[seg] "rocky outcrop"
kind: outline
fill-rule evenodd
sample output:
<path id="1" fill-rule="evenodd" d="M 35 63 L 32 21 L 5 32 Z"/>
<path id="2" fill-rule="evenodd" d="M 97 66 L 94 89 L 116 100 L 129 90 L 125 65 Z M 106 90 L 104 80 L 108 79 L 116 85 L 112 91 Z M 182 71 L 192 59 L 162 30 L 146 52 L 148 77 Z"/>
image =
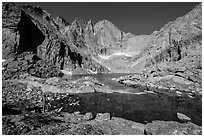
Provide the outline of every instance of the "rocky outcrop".
<path id="1" fill-rule="evenodd" d="M 116 27 L 110 21 L 104 20 L 94 23 L 93 21 L 85 22 L 83 20 L 77 19 L 70 24 L 60 17 L 53 17 L 48 13 L 39 7 L 24 6 L 19 8 L 10 3 L 4 3 L 3 10 L 3 54 L 7 56 L 14 55 L 26 51 L 31 51 L 35 53 L 44 60 L 48 60 L 59 68 L 68 71 L 73 71 L 87 73 L 104 73 L 111 72 L 118 73 L 122 72 L 125 73 L 129 72 L 134 73 L 142 73 L 143 71 L 149 75 L 153 71 L 158 67 L 165 71 L 173 67 L 177 69 L 184 66 L 189 72 L 189 67 L 186 68 L 185 63 L 190 65 L 192 59 L 196 60 L 193 64 L 196 68 L 200 68 L 201 60 L 201 39 L 202 35 L 201 16 L 201 4 L 182 17 L 170 22 L 159 31 L 156 31 L 150 35 L 144 35 L 136 36 L 130 33 L 126 33 L 121 31 Z M 197 69 L 195 75 L 192 79 L 198 79 L 200 74 L 200 69 Z"/>
<path id="2" fill-rule="evenodd" d="M 35 53 L 42 59 L 48 61 L 52 64 L 57 66 L 59 69 L 63 69 L 71 71 L 80 70 L 84 73 L 92 72 L 101 73 L 108 72 L 108 69 L 107 69 L 95 61 L 91 59 L 90 54 L 89 54 L 82 50 L 83 46 L 78 35 L 74 32 L 70 32 L 69 37 L 66 37 L 66 35 L 63 35 L 63 31 L 67 26 L 71 28 L 76 28 L 78 23 L 74 22 L 70 26 L 62 17 L 57 17 L 53 18 L 50 14 L 43 10 L 39 7 L 33 7 L 29 6 L 17 7 L 12 3 L 3 3 L 3 30 L 3 54 L 4 54 L 3 58 L 9 58 L 11 55 L 14 56 L 23 52 L 31 52 Z"/>
<path id="3" fill-rule="evenodd" d="M 39 77 L 42 78 L 46 78 L 59 76 L 63 76 L 63 73 L 54 65 L 48 61 L 42 60 L 35 54 L 29 52 L 25 52 L 21 54 L 14 58 L 10 58 L 3 62 L 3 75 L 2 79 L 4 80 L 9 79 L 13 79 L 20 78 L 19 76 L 25 73 L 27 73 L 33 76 Z"/>
<path id="4" fill-rule="evenodd" d="M 54 65 L 63 72 L 72 72 L 72 74 L 91 73 L 106 73 L 110 72 L 119 73 L 123 72 L 139 73 L 142 75 L 138 80 L 129 78 L 129 80 L 137 83 L 160 87 L 169 88 L 180 89 L 180 90 L 201 92 L 202 56 L 201 48 L 202 38 L 202 29 L 201 4 L 197 6 L 191 11 L 182 17 L 170 22 L 158 31 L 156 31 L 150 35 L 142 35 L 138 36 L 120 31 L 114 24 L 109 21 L 105 20 L 94 23 L 93 21 L 85 22 L 83 20 L 77 19 L 70 24 L 60 17 L 53 17 L 48 13 L 39 7 L 33 7 L 29 6 L 17 7 L 12 3 L 4 3 L 2 8 L 3 12 L 3 58 L 14 57 L 24 52 L 31 52 L 35 54 L 41 59 L 49 62 L 49 64 Z"/>
<path id="5" fill-rule="evenodd" d="M 202 25 L 201 27 L 202 21 L 202 15 L 201 4 L 196 7 L 190 12 L 185 15 L 185 16 L 181 17 L 174 21 L 169 23 L 162 28 L 156 35 L 155 39 L 152 43 L 153 48 L 149 51 L 151 54 L 151 58 L 148 65 L 160 64 L 162 62 L 172 62 L 176 64 L 178 61 L 182 62 L 183 59 L 186 60 L 191 57 L 200 59 L 198 58 L 202 54 L 200 48 L 201 50 L 202 32 Z M 152 52 L 155 51 L 155 53 Z"/>
<path id="6" fill-rule="evenodd" d="M 148 36 L 151 37 L 147 42 L 147 46 L 143 46 L 145 47 L 137 50 L 138 54 L 139 55 L 130 57 L 128 63 L 119 63 L 121 64 L 125 64 L 125 66 L 121 66 L 121 69 L 125 71 L 134 72 L 141 74 L 141 76 L 136 75 L 128 77 L 124 77 L 117 80 L 123 83 L 134 85 L 139 84 L 149 86 L 153 86 L 161 88 L 169 89 L 174 90 L 183 90 L 189 92 L 195 92 L 200 94 L 202 91 L 202 87 L 201 83 L 202 79 L 202 50 L 201 46 L 202 42 L 202 7 L 200 3 L 191 11 L 182 17 L 170 22 L 158 31 Z M 113 62 L 116 62 L 116 59 L 113 59 Z M 128 69 L 128 64 L 130 66 Z"/>
<path id="7" fill-rule="evenodd" d="M 199 84 L 201 88 L 202 62 L 202 52 L 201 48 L 202 38 L 202 8 L 200 4 L 191 11 L 184 16 L 179 18 L 176 20 L 167 24 L 155 35 L 155 39 L 152 44 L 152 48 L 149 51 L 150 55 L 147 57 L 146 71 L 143 72 L 151 79 L 151 81 L 155 82 L 157 77 L 165 77 L 168 75 L 174 75 L 172 79 L 176 81 L 176 83 L 185 84 L 190 85 L 187 83 L 192 83 L 192 85 Z"/>
<path id="8" fill-rule="evenodd" d="M 202 134 L 202 130 L 199 128 L 194 124 L 189 122 L 190 123 L 182 124 L 171 121 L 170 122 L 160 121 L 154 121 L 151 123 L 147 124 L 147 126 L 145 130 L 146 135 L 195 135 Z"/>
<path id="9" fill-rule="evenodd" d="M 7 58 L 11 57 L 15 55 L 17 51 L 17 47 L 19 44 L 19 38 L 20 36 L 17 30 L 18 24 L 20 21 L 20 15 L 21 17 L 20 9 L 16 7 L 15 6 L 13 3 L 9 3 L 5 4 L 2 4 L 2 43 L 2 56 L 3 58 Z"/>

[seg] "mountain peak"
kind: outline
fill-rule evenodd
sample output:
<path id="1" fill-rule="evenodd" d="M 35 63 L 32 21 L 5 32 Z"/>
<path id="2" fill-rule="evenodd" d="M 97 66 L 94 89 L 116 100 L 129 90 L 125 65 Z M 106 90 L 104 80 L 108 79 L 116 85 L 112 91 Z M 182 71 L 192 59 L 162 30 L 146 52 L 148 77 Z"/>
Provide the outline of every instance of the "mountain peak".
<path id="1" fill-rule="evenodd" d="M 107 20 L 100 20 L 102 21 L 98 21 L 97 24 L 96 22 L 97 26 L 102 26 L 100 27 L 106 26 L 113 27 L 114 25 L 111 21 Z"/>

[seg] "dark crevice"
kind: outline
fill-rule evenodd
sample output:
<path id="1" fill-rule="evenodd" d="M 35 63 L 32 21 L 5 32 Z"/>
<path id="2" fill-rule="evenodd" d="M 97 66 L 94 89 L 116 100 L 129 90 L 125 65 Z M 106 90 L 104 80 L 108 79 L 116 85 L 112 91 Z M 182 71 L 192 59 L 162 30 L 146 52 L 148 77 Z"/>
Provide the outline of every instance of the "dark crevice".
<path id="1" fill-rule="evenodd" d="M 179 55 L 177 59 L 178 62 L 181 58 L 181 50 L 179 44 L 178 47 L 178 55 Z"/>
<path id="2" fill-rule="evenodd" d="M 64 67 L 64 63 L 65 51 L 65 46 L 63 42 L 61 42 L 60 47 L 60 49 L 59 54 L 63 61 L 62 62 L 60 65 L 60 66 L 61 71 Z"/>
<path id="3" fill-rule="evenodd" d="M 59 53 L 62 58 L 65 56 L 65 46 L 63 42 L 62 41 L 60 45 L 60 49 Z"/>
<path id="4" fill-rule="evenodd" d="M 73 63 L 76 64 L 77 62 L 80 67 L 82 63 L 82 58 L 83 58 L 79 53 L 75 52 L 73 52 L 67 45 L 68 49 L 68 55 Z"/>
<path id="5" fill-rule="evenodd" d="M 23 113 L 21 112 L 23 111 L 14 109 L 14 106 L 10 105 L 4 105 L 2 108 L 2 115 L 15 115 Z"/>
<path id="6" fill-rule="evenodd" d="M 18 53 L 21 53 L 27 51 L 31 51 L 35 53 L 37 53 L 37 47 L 44 41 L 45 37 L 43 34 L 38 28 L 31 20 L 28 15 L 27 15 L 22 11 L 21 15 L 21 19 L 18 25 L 18 28 L 20 36 L 20 40 L 19 44 Z"/>
<path id="7" fill-rule="evenodd" d="M 193 81 L 189 76 L 187 79 L 192 82 L 195 83 L 194 79 Z"/>

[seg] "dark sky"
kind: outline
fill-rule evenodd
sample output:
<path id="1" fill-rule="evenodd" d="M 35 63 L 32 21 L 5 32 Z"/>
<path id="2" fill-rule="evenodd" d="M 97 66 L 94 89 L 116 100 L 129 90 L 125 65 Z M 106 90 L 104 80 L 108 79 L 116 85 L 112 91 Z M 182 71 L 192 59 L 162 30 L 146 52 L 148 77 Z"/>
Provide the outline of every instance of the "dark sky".
<path id="1" fill-rule="evenodd" d="M 34 6 L 39 6 L 48 12 L 53 16 L 61 16 L 70 23 L 76 18 L 78 18 L 87 21 L 92 20 L 95 22 L 106 19 L 110 21 L 117 27 L 121 30 L 125 32 L 130 32 L 137 35 L 146 34 L 151 34 L 154 30 L 158 30 L 170 21 L 174 20 L 179 17 L 184 15 L 196 6 L 199 3 L 185 2 L 180 3 L 176 2 L 168 3 L 166 2 L 162 3 L 156 2 L 152 3 L 148 2 L 143 3 L 139 2 L 111 2 L 113 3 L 108 2 L 104 3 L 98 2 L 95 3 L 87 2 L 84 3 L 80 2 L 73 3 L 69 2 L 38 2 L 26 3 L 20 2 L 22 3 L 16 3 L 16 5 L 23 5 L 28 4 Z"/>

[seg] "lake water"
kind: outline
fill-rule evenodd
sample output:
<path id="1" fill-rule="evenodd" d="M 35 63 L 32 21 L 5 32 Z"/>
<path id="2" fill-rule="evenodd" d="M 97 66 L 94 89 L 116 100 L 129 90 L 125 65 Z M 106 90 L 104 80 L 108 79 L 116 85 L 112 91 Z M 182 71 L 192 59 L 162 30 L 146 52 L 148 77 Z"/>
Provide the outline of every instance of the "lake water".
<path id="1" fill-rule="evenodd" d="M 99 82 L 109 86 L 111 89 L 116 90 L 123 90 L 128 88 L 132 88 L 130 87 L 128 87 L 121 84 L 114 80 L 111 79 L 115 78 L 119 78 L 121 76 L 131 75 L 133 73 L 113 73 L 109 74 L 89 74 L 77 75 L 73 75 L 72 78 L 74 79 L 78 79 L 83 77 L 87 77 L 90 76 L 96 78 Z"/>
<path id="2" fill-rule="evenodd" d="M 143 94 L 139 95 L 133 94 L 123 94 L 115 92 L 115 93 L 101 93 L 93 94 L 95 93 L 76 94 L 85 100 L 87 100 L 83 104 L 82 110 L 91 111 L 103 112 L 107 112 L 111 113 L 116 116 L 124 117 L 124 118 L 139 122 L 145 121 L 145 119 L 149 121 L 156 120 L 163 120 L 167 121 L 168 120 L 179 121 L 176 114 L 177 112 L 182 113 L 190 117 L 192 122 L 198 125 L 202 125 L 202 96 L 198 95 L 195 95 L 194 98 L 191 98 L 187 95 L 185 93 L 180 96 L 177 95 L 176 92 L 163 89 L 157 89 L 149 87 L 148 88 L 149 89 L 156 92 L 158 94 Z M 139 87 L 131 87 L 123 85 L 112 79 L 115 78 L 119 78 L 120 76 L 131 75 L 126 73 L 120 73 L 118 74 L 94 74 L 76 75 L 72 76 L 72 79 L 76 79 L 90 76 L 96 78 L 100 82 L 104 84 L 109 86 L 112 90 L 125 90 L 131 92 L 140 92 L 144 91 L 148 87 L 137 86 Z M 102 104 L 98 103 L 93 103 L 93 98 L 95 102 L 102 102 Z M 111 99 L 113 102 L 106 102 Z M 91 105 L 94 104 L 99 104 L 97 105 Z M 89 107 L 84 110 L 87 106 Z"/>

